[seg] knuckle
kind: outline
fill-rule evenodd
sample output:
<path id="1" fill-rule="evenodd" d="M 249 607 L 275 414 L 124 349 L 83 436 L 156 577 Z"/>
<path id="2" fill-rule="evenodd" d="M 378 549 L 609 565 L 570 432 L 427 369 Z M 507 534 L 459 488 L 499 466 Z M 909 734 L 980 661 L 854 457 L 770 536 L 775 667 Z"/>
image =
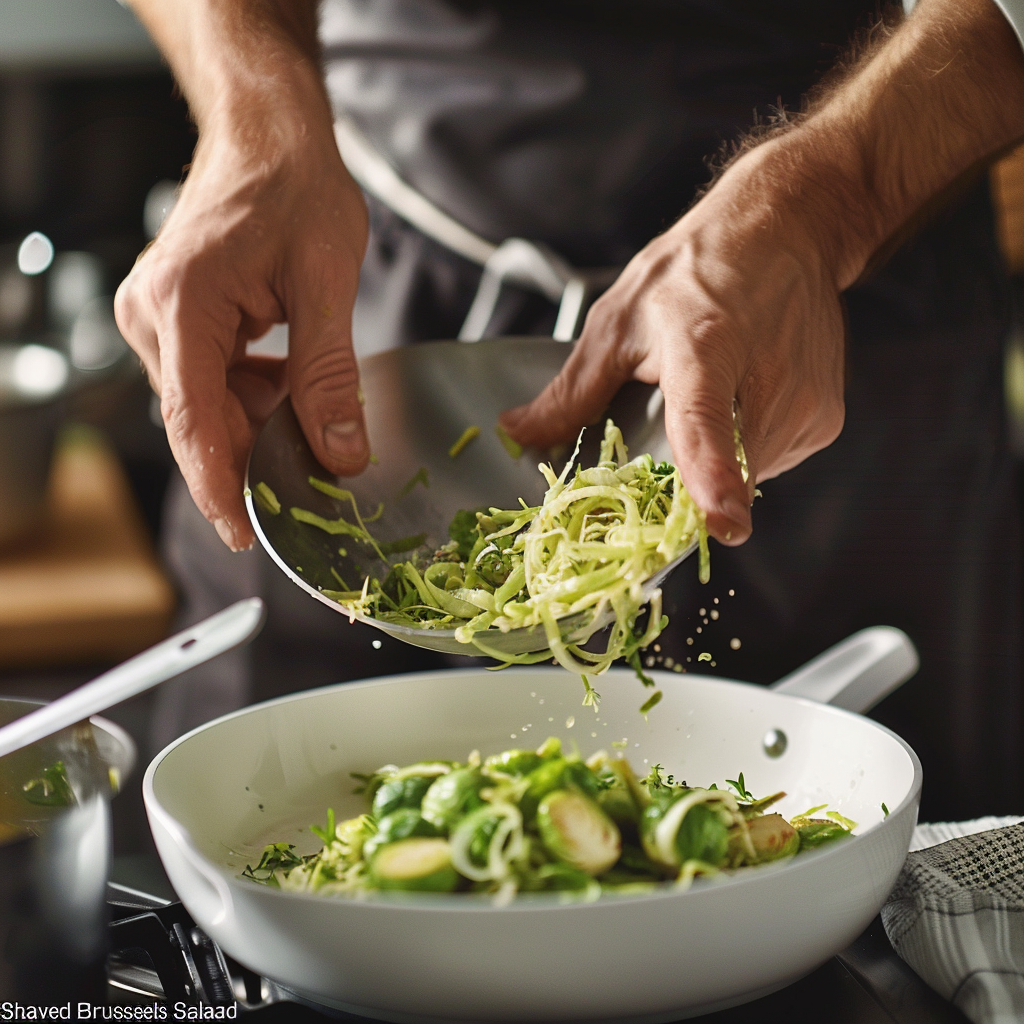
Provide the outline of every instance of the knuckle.
<path id="1" fill-rule="evenodd" d="M 355 356 L 350 346 L 339 344 L 325 348 L 321 348 L 301 359 L 297 368 L 296 383 L 302 387 L 325 397 L 334 399 L 349 398 L 358 386 L 359 376 Z"/>

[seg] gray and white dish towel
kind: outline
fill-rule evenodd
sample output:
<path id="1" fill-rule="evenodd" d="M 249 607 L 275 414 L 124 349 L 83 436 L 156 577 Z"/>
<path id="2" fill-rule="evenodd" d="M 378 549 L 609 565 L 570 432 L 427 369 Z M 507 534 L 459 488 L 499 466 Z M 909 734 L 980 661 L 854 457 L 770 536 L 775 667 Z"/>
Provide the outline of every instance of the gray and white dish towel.
<path id="1" fill-rule="evenodd" d="M 974 1024 L 1020 1024 L 1024 1019 L 1024 818 L 988 818 L 965 822 L 918 825 L 909 856 L 881 914 L 886 933 L 896 952 L 938 993 L 955 1004 Z"/>

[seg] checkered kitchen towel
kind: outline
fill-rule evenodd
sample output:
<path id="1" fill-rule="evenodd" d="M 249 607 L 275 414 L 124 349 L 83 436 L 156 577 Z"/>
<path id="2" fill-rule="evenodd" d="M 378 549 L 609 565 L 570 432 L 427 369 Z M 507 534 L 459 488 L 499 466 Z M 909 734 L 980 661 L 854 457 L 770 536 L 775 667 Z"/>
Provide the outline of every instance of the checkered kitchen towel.
<path id="1" fill-rule="evenodd" d="M 977 1024 L 1021 1024 L 1024 1014 L 1024 818 L 987 818 L 969 822 L 918 826 L 910 853 L 881 916 L 893 949 L 934 989 Z"/>

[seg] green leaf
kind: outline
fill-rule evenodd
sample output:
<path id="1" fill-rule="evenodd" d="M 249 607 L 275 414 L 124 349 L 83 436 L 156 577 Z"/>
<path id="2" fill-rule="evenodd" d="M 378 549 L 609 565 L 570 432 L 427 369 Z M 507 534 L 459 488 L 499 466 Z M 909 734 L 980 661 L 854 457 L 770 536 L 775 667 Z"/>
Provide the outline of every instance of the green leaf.
<path id="1" fill-rule="evenodd" d="M 653 709 L 661 700 L 663 696 L 662 691 L 658 690 L 651 695 L 651 697 L 640 707 L 639 712 L 645 715 Z"/>
<path id="2" fill-rule="evenodd" d="M 430 487 L 428 472 L 426 466 L 421 466 L 419 469 L 400 490 L 400 495 L 404 496 L 410 493 L 414 489 L 417 484 L 421 484 L 425 489 Z"/>

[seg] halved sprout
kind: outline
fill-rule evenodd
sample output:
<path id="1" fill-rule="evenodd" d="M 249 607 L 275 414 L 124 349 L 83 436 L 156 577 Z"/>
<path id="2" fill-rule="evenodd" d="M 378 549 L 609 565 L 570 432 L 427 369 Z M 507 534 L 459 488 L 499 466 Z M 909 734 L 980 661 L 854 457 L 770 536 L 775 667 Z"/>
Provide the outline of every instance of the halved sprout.
<path id="1" fill-rule="evenodd" d="M 537 828 L 544 846 L 552 856 L 592 876 L 597 876 L 611 868 L 618 861 L 621 851 L 621 836 L 617 826 L 592 799 L 575 790 L 558 790 L 544 797 L 537 810 Z"/>
<path id="2" fill-rule="evenodd" d="M 381 847 L 370 863 L 369 876 L 378 889 L 391 890 L 445 892 L 453 890 L 458 882 L 458 876 L 452 864 L 450 846 L 444 838 L 409 838 Z"/>

